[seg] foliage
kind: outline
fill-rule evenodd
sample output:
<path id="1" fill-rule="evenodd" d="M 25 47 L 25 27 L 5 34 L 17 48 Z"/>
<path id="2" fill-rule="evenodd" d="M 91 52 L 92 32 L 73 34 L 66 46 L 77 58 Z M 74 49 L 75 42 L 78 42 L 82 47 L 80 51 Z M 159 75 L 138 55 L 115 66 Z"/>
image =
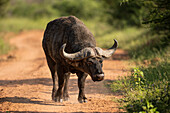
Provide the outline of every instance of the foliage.
<path id="1" fill-rule="evenodd" d="M 103 16 L 101 15 L 102 11 L 102 8 L 100 2 L 96 0 L 87 0 L 89 1 L 85 0 L 61 0 L 63 1 L 58 1 L 54 4 L 53 5 L 52 7 L 57 10 L 60 11 L 60 15 L 62 16 L 73 15 L 79 18 L 87 19 L 91 19 L 97 16 Z"/>
<path id="2" fill-rule="evenodd" d="M 6 16 L 9 17 L 26 17 L 32 19 L 38 19 L 44 17 L 57 17 L 73 15 L 79 17 L 77 18 L 90 19 L 94 18 L 97 16 L 101 16 L 102 10 L 101 4 L 99 1 L 95 0 L 73 0 L 37 0 L 33 1 L 25 0 L 11 0 L 11 1 L 9 4 L 8 10 Z"/>
<path id="3" fill-rule="evenodd" d="M 143 15 L 145 15 L 146 11 L 147 10 L 143 8 L 139 2 L 134 2 L 130 4 L 126 2 L 122 4 L 121 5 L 120 0 L 113 0 L 115 1 L 109 0 L 104 0 L 103 2 L 105 9 L 105 13 L 108 15 L 107 20 L 108 23 L 113 25 L 114 27 L 119 28 L 125 28 L 127 26 L 136 26 L 140 27 L 141 25 L 141 20 Z"/>
<path id="4" fill-rule="evenodd" d="M 155 58 L 156 59 L 161 59 L 162 57 L 166 57 L 169 53 L 170 48 L 169 44 L 170 38 L 169 40 L 170 35 L 169 31 L 170 27 L 169 21 L 170 17 L 170 9 L 168 0 L 145 0 L 147 1 L 139 0 L 138 1 L 132 0 L 122 0 L 121 4 L 136 4 L 136 3 L 140 4 L 140 6 L 145 8 L 146 10 L 147 8 L 147 13 L 144 13 L 146 14 L 142 16 L 143 24 L 149 25 L 151 29 L 145 32 L 140 35 L 136 36 L 136 38 L 129 38 L 129 42 L 134 43 L 134 46 L 132 46 L 126 49 L 127 50 L 128 50 L 131 57 L 131 58 L 136 59 L 142 61 L 153 62 Z M 141 43 L 136 43 L 139 42 Z"/>
<path id="5" fill-rule="evenodd" d="M 144 111 L 140 111 L 139 113 L 147 113 L 145 112 L 150 113 L 158 113 L 160 112 L 156 111 L 157 107 L 156 109 L 152 104 L 151 102 L 150 104 L 150 102 L 146 100 L 146 104 L 147 102 L 146 106 L 142 106 L 142 107 Z"/>
<path id="6" fill-rule="evenodd" d="M 145 21 L 142 23 L 146 24 L 150 24 L 153 29 L 160 32 L 163 31 L 167 34 L 169 32 L 170 26 L 169 20 L 170 18 L 170 5 L 168 0 L 153 0 L 150 2 L 154 5 L 153 6 L 148 8 L 150 8 L 150 10 L 149 14 L 145 17 Z"/>
<path id="7" fill-rule="evenodd" d="M 111 29 L 112 28 L 106 29 L 108 25 L 106 25 L 101 32 L 97 33 L 95 36 L 98 46 L 102 47 L 103 48 L 109 48 L 113 43 L 114 42 L 110 40 L 117 39 L 119 43 L 119 48 L 123 49 L 127 51 L 128 51 L 129 55 L 133 61 L 134 60 L 137 63 L 142 62 L 147 64 L 148 63 L 157 62 L 161 60 L 162 58 L 166 58 L 166 57 L 169 53 L 170 49 L 169 42 L 170 41 L 169 38 L 164 38 L 163 39 L 164 35 L 160 35 L 150 32 L 150 29 L 139 28 L 131 27 L 121 30 Z M 102 27 L 99 26 L 96 28 L 100 30 Z M 91 31 L 94 31 L 96 29 L 91 29 Z M 91 25 L 93 25 L 92 23 Z"/>
<path id="8" fill-rule="evenodd" d="M 150 113 L 154 113 L 158 112 L 163 113 L 167 113 L 170 111 L 169 106 L 170 102 L 169 98 L 170 94 L 169 84 L 168 73 L 164 73 L 162 76 L 162 74 L 148 73 L 148 71 L 142 71 L 138 68 L 135 68 L 131 75 L 132 76 L 130 76 L 120 79 L 112 84 L 111 87 L 111 88 L 115 90 L 112 91 L 121 91 L 125 96 L 126 97 L 119 100 L 118 100 L 124 107 L 128 112 L 135 112 L 146 113 L 144 112 Z M 160 67 L 155 67 L 151 69 L 148 70 L 152 71 L 156 71 L 154 68 L 158 69 L 159 72 L 162 70 L 158 68 Z M 156 66 L 158 66 L 162 65 L 160 62 L 160 64 Z M 151 77 L 156 76 L 154 79 Z M 162 79 L 160 80 L 159 78 L 161 77 Z M 119 87 L 119 88 L 117 87 L 118 85 Z"/>
<path id="9" fill-rule="evenodd" d="M 6 10 L 6 6 L 9 1 L 10 0 L 0 0 L 0 17 L 4 16 Z"/>
<path id="10" fill-rule="evenodd" d="M 136 59 L 140 61 L 149 60 L 157 59 L 159 60 L 158 56 L 159 57 L 165 57 L 170 49 L 169 43 L 167 42 L 169 42 L 169 38 L 153 33 L 148 32 L 144 35 L 138 36 L 138 41 L 142 41 L 142 42 L 128 50 L 131 57 L 132 58 L 135 60 Z M 133 42 L 137 42 L 135 41 L 133 40 Z"/>
<path id="11" fill-rule="evenodd" d="M 31 19 L 37 19 L 45 17 L 50 17 L 54 15 L 59 15 L 57 10 L 52 9 L 52 7 L 50 5 L 54 4 L 52 0 L 45 1 L 47 0 L 39 1 L 41 0 L 36 0 L 31 2 L 30 0 L 30 2 L 27 0 L 11 0 L 11 3 L 10 1 L 9 6 L 7 12 L 6 17 L 18 17 L 23 18 L 23 17 Z"/>
<path id="12" fill-rule="evenodd" d="M 138 43 L 139 46 L 141 42 L 145 40 L 144 38 L 139 38 L 138 40 L 136 39 L 137 37 L 142 35 L 144 33 L 148 31 L 142 28 L 130 27 L 129 27 L 121 30 L 107 27 L 106 25 L 105 28 L 101 27 L 102 28 L 98 27 L 97 27 L 99 30 L 102 29 L 102 31 L 100 31 L 100 35 L 95 36 L 98 46 L 102 47 L 103 48 L 109 48 L 113 43 L 113 41 L 110 41 L 114 39 L 118 40 L 119 46 L 119 48 L 126 50 L 130 50 L 135 47 L 136 47 Z"/>
<path id="13" fill-rule="evenodd" d="M 152 29 L 157 33 L 165 35 L 165 36 L 167 39 L 170 35 L 169 31 L 170 29 L 170 21 L 169 23 L 170 17 L 170 5 L 168 0 L 147 0 L 145 1 L 141 0 L 135 1 L 137 0 L 123 0 L 122 3 L 126 3 L 127 5 L 127 3 L 131 4 L 138 3 L 142 4 L 139 6 L 143 6 L 146 9 L 148 9 L 147 13 L 144 17 L 143 15 L 143 24 L 149 24 Z"/>

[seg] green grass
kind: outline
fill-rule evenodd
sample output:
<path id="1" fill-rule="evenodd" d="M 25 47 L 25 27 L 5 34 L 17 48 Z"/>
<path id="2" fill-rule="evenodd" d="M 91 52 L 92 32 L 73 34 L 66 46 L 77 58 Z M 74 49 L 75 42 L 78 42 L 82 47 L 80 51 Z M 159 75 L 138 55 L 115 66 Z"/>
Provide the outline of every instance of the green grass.
<path id="1" fill-rule="evenodd" d="M 0 23 L 1 27 L 0 28 L 0 32 L 19 32 L 24 30 L 28 30 L 37 29 L 44 30 L 48 22 L 56 18 L 53 17 L 49 18 L 42 18 L 35 20 L 37 19 L 32 19 L 20 17 L 15 18 L 15 17 L 13 18 L 6 18 L 0 19 Z"/>
<path id="2" fill-rule="evenodd" d="M 137 41 L 139 43 L 140 43 L 140 39 L 138 40 L 135 40 L 136 37 L 143 34 L 145 31 L 146 33 L 146 30 L 141 28 L 129 27 L 128 28 L 120 30 L 113 29 L 113 28 L 108 30 L 108 32 L 105 31 L 99 38 L 97 35 L 96 39 L 99 46 L 105 48 L 111 47 L 111 46 L 113 43 L 113 39 L 117 39 L 119 43 L 119 48 L 126 50 L 128 50 L 132 48 L 130 47 L 134 47 L 136 42 L 135 41 Z M 101 29 L 101 32 L 103 32 L 103 29 Z M 143 39 L 142 41 L 144 41 Z"/>
<path id="3" fill-rule="evenodd" d="M 9 44 L 6 42 L 4 40 L 1 36 L 0 39 L 0 55 L 5 54 L 9 53 L 7 52 L 10 51 L 11 48 Z"/>
<path id="4" fill-rule="evenodd" d="M 132 60 L 136 62 L 142 62 L 146 60 L 151 60 L 155 58 L 162 59 L 168 55 L 170 54 L 170 53 L 168 53 L 170 50 L 169 41 L 170 41 L 168 37 L 167 38 L 163 35 L 160 35 L 152 33 L 149 28 L 142 28 L 128 27 L 128 28 L 120 30 L 116 30 L 112 28 L 106 30 L 101 28 L 99 31 L 101 31 L 100 34 L 95 36 L 97 43 L 98 46 L 103 48 L 107 48 L 111 47 L 113 43 L 113 39 L 117 39 L 119 44 L 119 48 L 128 51 L 129 54 Z"/>
<path id="5" fill-rule="evenodd" d="M 152 111 L 155 110 L 155 112 L 153 112 L 154 113 L 157 111 L 164 113 L 168 113 L 170 111 L 169 106 L 169 102 L 170 90 L 169 86 L 170 72 L 169 68 L 170 63 L 165 61 L 157 64 L 154 67 L 153 65 L 148 67 L 149 68 L 141 68 L 141 71 L 139 68 L 135 68 L 131 75 L 127 77 L 121 78 L 119 80 L 112 82 L 113 83 L 109 86 L 111 87 L 113 92 L 121 92 L 124 97 L 124 98 L 118 100 L 124 108 L 125 109 L 129 112 L 145 112 L 152 113 L 151 110 Z M 150 105 L 150 108 L 148 104 L 152 104 L 152 108 Z"/>
<path id="6" fill-rule="evenodd" d="M 130 28 L 132 29 L 126 29 L 121 32 L 123 33 L 118 35 L 123 37 L 125 38 L 120 38 L 119 43 L 123 44 L 121 45 L 119 44 L 121 48 L 128 51 L 131 58 L 131 61 L 136 62 L 136 66 L 140 68 L 134 68 L 133 72 L 128 76 L 127 77 L 123 77 L 118 80 L 111 83 L 109 83 L 111 88 L 113 92 L 117 92 L 120 94 L 124 95 L 124 98 L 116 100 L 121 103 L 123 108 L 127 110 L 127 112 L 154 113 L 158 112 L 162 113 L 166 113 L 170 112 L 169 105 L 170 90 L 169 86 L 170 82 L 170 53 L 169 38 L 165 35 L 159 34 L 155 34 L 149 31 L 144 29 L 140 29 L 136 32 L 134 32 L 138 29 Z M 129 32 L 131 35 L 130 37 L 128 34 Z M 126 35 L 126 31 L 128 31 L 127 33 Z M 133 34 L 130 33 L 135 33 Z M 124 37 L 126 36 L 127 38 Z"/>

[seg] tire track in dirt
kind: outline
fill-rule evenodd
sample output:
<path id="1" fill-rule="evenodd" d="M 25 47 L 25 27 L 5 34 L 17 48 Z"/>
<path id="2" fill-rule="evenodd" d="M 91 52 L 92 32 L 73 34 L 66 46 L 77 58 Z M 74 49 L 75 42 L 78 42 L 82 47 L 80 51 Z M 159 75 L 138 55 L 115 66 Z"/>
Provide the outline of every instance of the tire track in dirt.
<path id="1" fill-rule="evenodd" d="M 47 65 L 43 51 L 41 46 L 41 42 L 43 35 L 43 31 L 27 31 L 19 33 L 10 40 L 10 43 L 16 46 L 17 50 L 11 53 L 14 58 L 8 61 L 0 62 L 0 111 L 5 112 L 5 111 L 18 112 L 49 112 L 47 113 L 54 112 L 119 112 L 118 104 L 112 101 L 113 97 L 117 98 L 121 97 L 117 94 L 113 94 L 109 89 L 104 86 L 105 81 L 112 80 L 116 80 L 119 75 L 123 76 L 127 75 L 127 68 L 126 68 L 128 64 L 126 60 L 128 59 L 127 54 L 121 50 L 117 50 L 113 59 L 109 59 L 104 61 L 105 80 L 101 82 L 93 82 L 90 77 L 87 78 L 85 87 L 85 93 L 88 99 L 88 103 L 79 104 L 77 100 L 78 94 L 77 78 L 75 75 L 71 75 L 69 82 L 69 91 L 70 99 L 68 102 L 58 103 L 51 101 L 51 97 L 52 83 L 50 72 Z"/>

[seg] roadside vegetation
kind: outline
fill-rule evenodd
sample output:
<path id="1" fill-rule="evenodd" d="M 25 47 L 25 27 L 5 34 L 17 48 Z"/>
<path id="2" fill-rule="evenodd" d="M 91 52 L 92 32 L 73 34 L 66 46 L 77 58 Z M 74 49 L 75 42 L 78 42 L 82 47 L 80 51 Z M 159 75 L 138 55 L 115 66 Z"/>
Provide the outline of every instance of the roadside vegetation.
<path id="1" fill-rule="evenodd" d="M 6 54 L 10 50 L 10 46 L 4 38 L 3 39 L 5 33 L 12 32 L 18 33 L 24 30 L 34 30 L 32 29 L 44 30 L 48 22 L 56 18 L 63 16 L 73 15 L 81 19 L 94 35 L 97 41 L 97 45 L 103 48 L 109 48 L 113 43 L 113 39 L 117 39 L 119 43 L 119 48 L 128 51 L 130 58 L 130 60 L 136 64 L 131 74 L 116 81 L 113 81 L 110 86 L 113 92 L 119 92 L 125 97 L 116 101 L 121 102 L 121 109 L 125 109 L 128 112 L 139 112 L 143 113 L 145 112 L 152 113 L 159 112 L 166 113 L 170 112 L 169 106 L 170 104 L 170 90 L 169 86 L 170 74 L 170 50 L 169 41 L 170 32 L 169 34 L 170 24 L 169 22 L 170 18 L 170 9 L 168 0 L 145 0 L 147 1 L 139 0 L 138 1 L 132 0 L 85 0 L 16 0 L 0 0 L 0 6 L 1 11 L 0 14 L 0 54 Z"/>
<path id="2" fill-rule="evenodd" d="M 1 36 L 0 38 L 0 55 L 4 54 L 8 54 L 7 53 L 10 49 L 10 45 L 6 42 L 5 41 Z"/>
<path id="3" fill-rule="evenodd" d="M 122 48 L 128 51 L 131 58 L 136 63 L 136 67 L 132 70 L 131 74 L 126 77 L 119 78 L 119 80 L 113 82 L 110 86 L 113 92 L 118 92 L 125 96 L 121 99 L 116 100 L 121 103 L 120 109 L 124 109 L 128 112 L 152 113 L 170 113 L 170 84 L 170 50 L 169 41 L 170 43 L 169 36 L 170 36 L 169 31 L 170 25 L 168 21 L 170 17 L 170 12 L 169 5 L 167 0 L 157 1 L 159 0 L 143 1 L 141 0 L 137 1 L 131 0 L 127 0 L 120 3 L 127 5 L 130 4 L 137 4 L 144 8 L 148 8 L 148 14 L 146 14 L 142 22 L 144 27 L 149 26 L 150 30 L 145 30 L 140 34 L 130 38 L 126 39 L 122 42 L 124 46 Z"/>

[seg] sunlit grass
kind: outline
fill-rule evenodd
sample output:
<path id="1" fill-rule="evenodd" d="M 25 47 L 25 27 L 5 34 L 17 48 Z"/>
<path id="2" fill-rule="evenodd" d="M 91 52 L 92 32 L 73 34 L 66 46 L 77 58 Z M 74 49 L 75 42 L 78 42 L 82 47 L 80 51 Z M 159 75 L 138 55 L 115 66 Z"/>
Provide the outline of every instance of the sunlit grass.
<path id="1" fill-rule="evenodd" d="M 0 32 L 19 32 L 24 30 L 28 30 L 37 29 L 44 30 L 48 22 L 56 18 L 53 17 L 49 18 L 45 17 L 47 18 L 41 18 L 36 20 L 35 18 L 35 20 L 27 18 L 22 18 L 16 17 L 18 18 L 13 17 L 15 18 L 8 18 L 0 19 Z"/>
<path id="2" fill-rule="evenodd" d="M 143 34 L 146 30 L 141 28 L 129 27 L 128 28 L 120 30 L 112 29 L 110 32 L 109 30 L 107 34 L 106 32 L 103 36 L 99 37 L 96 38 L 97 42 L 100 47 L 108 48 L 109 47 L 113 44 L 113 39 L 114 39 L 118 40 L 119 44 L 119 48 L 121 48 L 125 50 L 127 50 L 132 49 L 130 48 L 136 46 L 136 44 L 141 43 L 141 39 L 139 38 L 138 37 L 138 36 Z M 142 41 L 145 41 L 143 38 Z"/>

